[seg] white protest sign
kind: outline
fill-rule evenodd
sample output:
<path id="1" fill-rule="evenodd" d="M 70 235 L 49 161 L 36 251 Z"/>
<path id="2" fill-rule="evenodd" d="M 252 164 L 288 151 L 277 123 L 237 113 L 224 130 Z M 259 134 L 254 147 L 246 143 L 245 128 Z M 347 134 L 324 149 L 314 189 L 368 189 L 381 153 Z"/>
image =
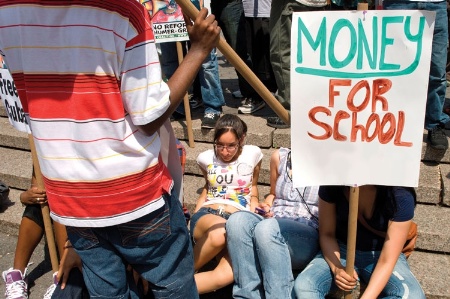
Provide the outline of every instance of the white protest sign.
<path id="1" fill-rule="evenodd" d="M 7 68 L 0 68 L 0 98 L 6 110 L 8 117 L 9 121 L 13 127 L 22 132 L 31 133 L 29 126 L 29 121 L 23 110 L 18 94 L 17 90 L 10 73 Z"/>
<path id="2" fill-rule="evenodd" d="M 156 43 L 180 41 L 190 40 L 186 29 L 186 26 L 181 8 L 176 2 L 175 0 L 139 0 L 145 7 L 149 13 L 152 20 L 152 25 Z M 210 0 L 192 0 L 191 2 L 199 8 L 205 6 L 210 13 Z"/>
<path id="3" fill-rule="evenodd" d="M 418 186 L 429 69 L 435 13 L 426 11 L 379 11 L 363 11 L 316 12 L 294 13 L 291 40 L 291 137 L 294 186 L 321 185 L 360 185 L 371 184 L 409 186 Z"/>

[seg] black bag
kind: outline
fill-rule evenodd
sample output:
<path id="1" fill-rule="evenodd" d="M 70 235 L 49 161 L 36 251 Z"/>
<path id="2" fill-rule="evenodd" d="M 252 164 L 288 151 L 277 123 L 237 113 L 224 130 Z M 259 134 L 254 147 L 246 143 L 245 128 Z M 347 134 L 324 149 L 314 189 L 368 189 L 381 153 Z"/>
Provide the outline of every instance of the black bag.
<path id="1" fill-rule="evenodd" d="M 0 210 L 4 209 L 3 208 L 3 204 L 8 198 L 10 190 L 9 186 L 4 183 L 1 180 L 0 182 Z"/>

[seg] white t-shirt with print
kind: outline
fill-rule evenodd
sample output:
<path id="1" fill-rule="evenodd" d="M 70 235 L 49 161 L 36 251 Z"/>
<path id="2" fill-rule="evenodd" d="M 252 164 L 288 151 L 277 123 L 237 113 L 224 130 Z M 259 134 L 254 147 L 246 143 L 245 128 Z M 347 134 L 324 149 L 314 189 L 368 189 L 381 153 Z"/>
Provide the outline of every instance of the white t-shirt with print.
<path id="1" fill-rule="evenodd" d="M 250 206 L 250 199 L 253 175 L 253 171 L 256 166 L 261 160 L 263 155 L 259 147 L 251 145 L 244 145 L 241 153 L 236 161 L 229 163 L 221 161 L 215 154 L 214 150 L 208 150 L 200 154 L 197 159 L 198 166 L 207 172 L 208 188 L 207 197 L 203 205 L 204 206 L 215 204 L 227 204 L 242 210 L 249 210 Z"/>

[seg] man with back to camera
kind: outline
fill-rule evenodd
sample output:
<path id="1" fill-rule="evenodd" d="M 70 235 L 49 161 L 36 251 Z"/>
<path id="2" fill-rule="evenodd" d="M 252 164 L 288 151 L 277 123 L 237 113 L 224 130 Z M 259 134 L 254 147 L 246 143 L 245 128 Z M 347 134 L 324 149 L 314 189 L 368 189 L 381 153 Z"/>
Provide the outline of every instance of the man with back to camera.
<path id="1" fill-rule="evenodd" d="M 65 247 L 73 247 L 82 259 L 83 275 L 91 296 L 102 296 L 110 298 L 127 298 L 131 292 L 126 277 L 126 263 L 148 280 L 155 298 L 199 298 L 194 281 L 192 250 L 184 217 L 173 180 L 160 155 L 161 143 L 158 131 L 179 104 L 205 58 L 217 44 L 220 30 L 213 15 L 207 16 L 207 10 L 203 9 L 195 20 L 186 20 L 192 48 L 167 84 L 163 82 L 149 17 L 144 7 L 136 0 L 87 1 L 79 0 L 46 1 L 34 0 L 16 1 L 0 0 L 0 51 L 8 63 L 25 111 L 30 117 L 32 130 L 53 219 L 67 226 L 69 240 Z M 58 273 L 59 280 L 64 273 Z"/>

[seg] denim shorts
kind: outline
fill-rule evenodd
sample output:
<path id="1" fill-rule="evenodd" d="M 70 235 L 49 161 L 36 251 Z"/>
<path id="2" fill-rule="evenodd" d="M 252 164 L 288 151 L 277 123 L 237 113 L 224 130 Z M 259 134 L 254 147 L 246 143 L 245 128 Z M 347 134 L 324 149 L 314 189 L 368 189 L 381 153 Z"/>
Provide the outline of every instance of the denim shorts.
<path id="1" fill-rule="evenodd" d="M 216 215 L 221 217 L 225 219 L 226 221 L 231 215 L 231 213 L 224 212 L 220 212 L 218 209 L 214 209 L 209 207 L 202 207 L 191 217 L 190 224 L 190 231 L 193 236 L 193 232 L 198 221 L 202 216 L 210 214 Z"/>
<path id="2" fill-rule="evenodd" d="M 83 276 L 91 298 L 139 298 L 134 283 L 127 273 L 126 268 L 128 264 L 147 281 L 155 299 L 162 298 L 199 298 L 194 278 L 194 268 L 192 247 L 181 205 L 177 196 L 164 195 L 165 205 L 159 209 L 138 219 L 123 224 L 107 227 L 67 227 L 68 236 L 73 246 L 82 259 L 83 265 Z"/>
<path id="3" fill-rule="evenodd" d="M 26 205 L 22 217 L 24 217 L 28 218 L 34 222 L 38 225 L 44 230 L 44 225 L 41 206 L 40 204 L 29 204 L 31 205 Z"/>

